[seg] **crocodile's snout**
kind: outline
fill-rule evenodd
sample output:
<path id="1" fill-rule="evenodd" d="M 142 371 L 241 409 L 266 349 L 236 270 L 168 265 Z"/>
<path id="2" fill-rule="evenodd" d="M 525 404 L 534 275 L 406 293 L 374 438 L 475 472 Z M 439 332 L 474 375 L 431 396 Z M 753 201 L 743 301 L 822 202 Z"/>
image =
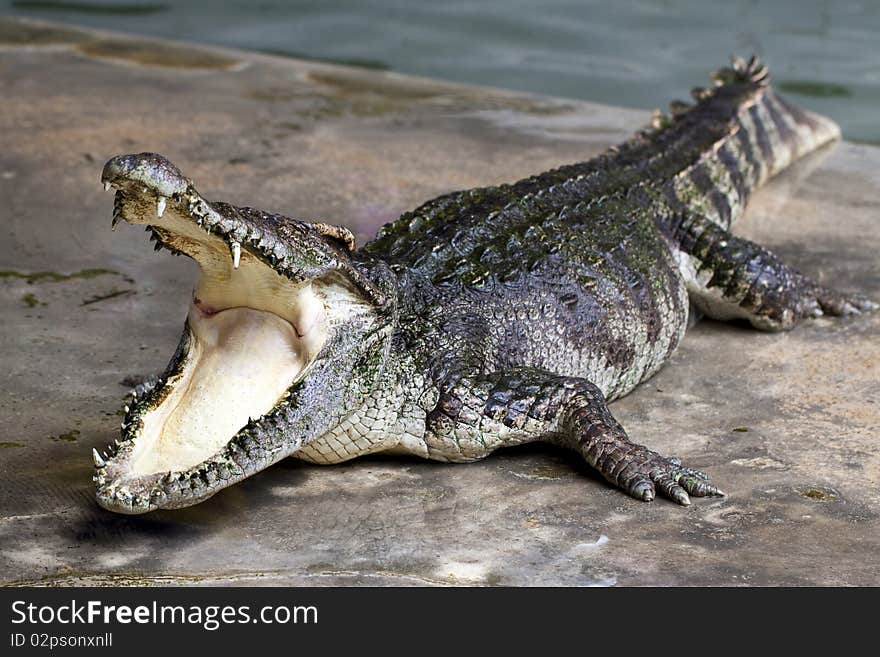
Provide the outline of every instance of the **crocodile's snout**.
<path id="1" fill-rule="evenodd" d="M 150 188 L 158 195 L 164 197 L 169 197 L 186 191 L 190 183 L 175 165 L 161 155 L 153 153 L 140 153 L 116 156 L 106 163 L 102 171 L 101 180 L 107 189 L 112 184 L 119 184 L 127 181 L 140 183 Z"/>

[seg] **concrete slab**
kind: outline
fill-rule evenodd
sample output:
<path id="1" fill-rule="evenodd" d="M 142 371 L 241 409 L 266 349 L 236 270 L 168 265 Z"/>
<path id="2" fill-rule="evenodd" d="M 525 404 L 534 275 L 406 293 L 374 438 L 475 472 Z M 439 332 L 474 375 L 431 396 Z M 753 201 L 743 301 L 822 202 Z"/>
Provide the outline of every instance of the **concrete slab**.
<path id="1" fill-rule="evenodd" d="M 699 323 L 665 370 L 614 408 L 635 438 L 710 472 L 730 496 L 681 508 L 666 502 L 638 503 L 608 488 L 568 454 L 543 447 L 507 450 L 475 465 L 453 466 L 400 458 L 372 458 L 330 468 L 289 459 L 193 508 L 129 518 L 104 512 L 93 501 L 90 451 L 117 435 L 124 379 L 161 371 L 177 342 L 195 273 L 192 263 L 152 252 L 144 235 L 128 225 L 110 233 L 111 198 L 98 184 L 101 165 L 112 154 L 145 150 L 161 152 L 183 167 L 205 193 L 225 200 L 349 225 L 363 241 L 383 222 L 435 195 L 458 188 L 507 181 L 595 154 L 647 122 L 648 113 L 260 56 L 0 19 L 0 325 L 0 583 L 91 584 L 647 585 L 876 584 L 880 582 L 880 352 L 877 341 L 880 318 L 813 322 L 788 335 L 766 335 L 717 323 Z M 880 149 L 843 143 L 777 180 L 757 197 L 740 231 L 769 245 L 825 282 L 880 297 L 880 225 Z"/>

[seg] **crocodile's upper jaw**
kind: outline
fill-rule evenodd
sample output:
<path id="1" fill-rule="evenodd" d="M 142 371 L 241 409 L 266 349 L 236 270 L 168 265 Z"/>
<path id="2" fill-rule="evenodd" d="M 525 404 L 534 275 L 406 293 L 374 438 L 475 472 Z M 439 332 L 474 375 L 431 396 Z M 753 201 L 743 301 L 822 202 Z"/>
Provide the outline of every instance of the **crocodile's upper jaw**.
<path id="1" fill-rule="evenodd" d="M 116 188 L 114 226 L 119 220 L 146 225 L 159 245 L 197 260 L 201 275 L 194 293 L 180 347 L 161 378 L 138 388 L 127 408 L 121 437 L 102 455 L 95 452 L 97 499 L 102 506 L 117 512 L 132 513 L 192 504 L 248 474 L 236 467 L 232 439 L 253 420 L 264 417 L 286 397 L 290 388 L 303 377 L 327 339 L 330 322 L 322 295 L 310 281 L 293 280 L 274 269 L 258 244 L 248 244 L 247 230 L 240 230 L 241 213 L 230 219 L 206 202 L 176 170 L 169 173 L 170 183 L 155 174 L 156 163 L 150 163 L 152 178 L 126 166 L 111 167 L 113 159 L 104 170 L 104 185 Z"/>

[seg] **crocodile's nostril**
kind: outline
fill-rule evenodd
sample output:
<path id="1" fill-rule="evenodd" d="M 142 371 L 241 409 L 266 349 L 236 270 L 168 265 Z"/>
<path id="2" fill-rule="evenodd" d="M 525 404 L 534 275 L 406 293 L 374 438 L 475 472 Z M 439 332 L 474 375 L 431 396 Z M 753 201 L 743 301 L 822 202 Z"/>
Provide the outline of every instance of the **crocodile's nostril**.
<path id="1" fill-rule="evenodd" d="M 103 168 L 101 176 L 101 182 L 105 184 L 111 183 L 116 180 L 124 176 L 129 167 L 127 165 L 128 159 L 132 156 L 116 156 L 108 161 Z"/>
<path id="2" fill-rule="evenodd" d="M 151 189 L 160 196 L 169 197 L 185 191 L 189 183 L 176 166 L 164 157 L 154 153 L 141 153 L 116 156 L 109 160 L 104 166 L 100 180 L 105 184 L 120 184 L 126 182 L 139 182 Z"/>

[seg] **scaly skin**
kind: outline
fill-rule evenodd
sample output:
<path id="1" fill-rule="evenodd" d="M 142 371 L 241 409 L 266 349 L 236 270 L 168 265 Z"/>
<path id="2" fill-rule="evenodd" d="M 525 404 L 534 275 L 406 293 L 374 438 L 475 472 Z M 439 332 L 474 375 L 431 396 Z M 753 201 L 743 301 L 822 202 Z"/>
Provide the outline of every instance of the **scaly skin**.
<path id="1" fill-rule="evenodd" d="M 788 267 L 767 250 L 728 233 L 755 188 L 798 157 L 840 136 L 834 123 L 788 105 L 769 88 L 766 69 L 753 59 L 718 71 L 714 88 L 694 90 L 695 105 L 674 104 L 672 117 L 658 117 L 651 128 L 593 160 L 556 169 L 512 184 L 457 192 L 432 200 L 383 228 L 376 240 L 349 255 L 332 227 L 279 218 L 218 203 L 209 204 L 214 232 L 225 237 L 258 231 L 274 250 L 266 263 L 294 280 L 321 280 L 329 270 L 346 278 L 373 310 L 335 332 L 314 369 L 272 413 L 242 428 L 222 455 L 192 470 L 149 481 L 143 492 L 120 496 L 101 465 L 97 477 L 100 503 L 117 511 L 134 512 L 192 504 L 290 454 L 318 463 L 334 463 L 372 452 L 406 452 L 437 460 L 464 462 L 482 458 L 500 447 L 543 439 L 573 449 L 612 484 L 635 498 L 650 501 L 658 494 L 687 505 L 691 497 L 723 494 L 705 475 L 631 441 L 606 405 L 654 374 L 676 349 L 688 325 L 689 300 L 710 317 L 746 319 L 761 330 L 788 330 L 806 316 L 857 314 L 877 307 L 871 301 L 826 289 Z M 174 166 L 158 156 L 139 155 L 125 166 L 165 171 Z M 148 390 L 127 414 L 128 425 L 155 401 Z M 177 171 L 168 190 L 180 197 L 196 193 Z M 108 163 L 110 180 L 124 169 L 118 158 Z M 286 222 L 299 227 L 293 240 Z M 303 257 L 317 247 L 321 257 Z M 180 352 L 168 367 L 174 372 Z"/>

